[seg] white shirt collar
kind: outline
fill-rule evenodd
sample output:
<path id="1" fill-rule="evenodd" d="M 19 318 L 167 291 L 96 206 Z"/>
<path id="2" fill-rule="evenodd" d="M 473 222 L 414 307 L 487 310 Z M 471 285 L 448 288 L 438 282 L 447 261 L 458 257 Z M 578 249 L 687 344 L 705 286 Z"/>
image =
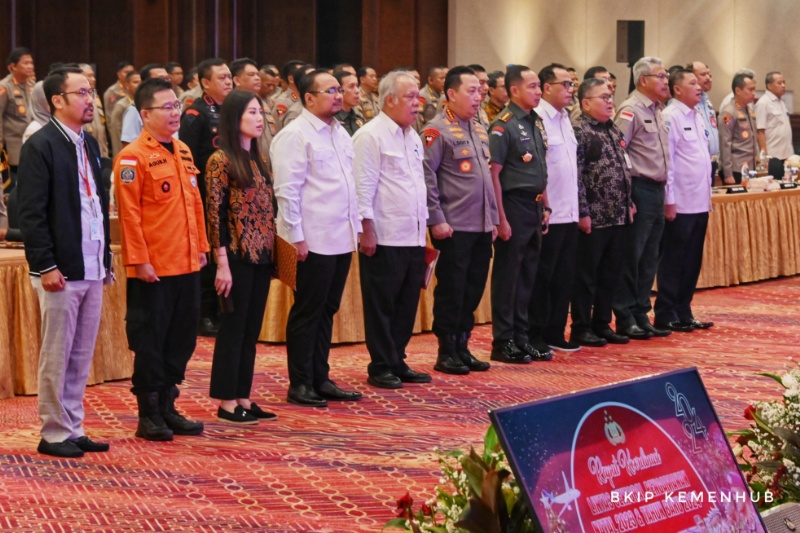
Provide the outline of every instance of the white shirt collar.
<path id="1" fill-rule="evenodd" d="M 80 130 L 80 134 L 76 134 L 73 130 L 65 125 L 53 115 L 52 120 L 56 123 L 60 130 L 66 134 L 69 140 L 75 144 L 83 144 L 84 140 L 83 130 Z"/>
<path id="2" fill-rule="evenodd" d="M 558 116 L 563 116 L 563 110 L 559 111 L 551 104 L 544 99 L 541 99 L 539 105 L 536 109 L 537 114 L 541 115 L 543 111 L 550 119 L 554 119 Z"/>
<path id="3" fill-rule="evenodd" d="M 679 100 L 677 99 L 673 99 L 671 105 L 676 106 L 676 108 L 680 111 L 685 115 L 687 115 L 696 110 L 695 108 L 690 108 L 685 104 Z"/>
<path id="4" fill-rule="evenodd" d="M 330 125 L 309 111 L 305 107 L 301 113 L 301 117 L 304 117 L 312 126 L 315 130 L 320 131 L 326 128 L 333 130 L 337 127 L 341 127 L 338 121 L 332 118 Z"/>

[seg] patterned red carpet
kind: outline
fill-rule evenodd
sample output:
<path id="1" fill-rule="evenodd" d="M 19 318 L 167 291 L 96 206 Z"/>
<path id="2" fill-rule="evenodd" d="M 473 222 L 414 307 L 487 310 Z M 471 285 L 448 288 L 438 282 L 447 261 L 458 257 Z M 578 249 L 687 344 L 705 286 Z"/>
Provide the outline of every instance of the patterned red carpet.
<path id="1" fill-rule="evenodd" d="M 133 437 L 136 421 L 135 403 L 126 381 L 90 387 L 85 397 L 88 435 L 112 443 L 109 454 L 88 454 L 81 460 L 57 460 L 34 452 L 39 439 L 35 396 L 0 400 L 0 531 L 204 531 L 333 532 L 378 531 L 393 514 L 396 499 L 408 490 L 415 499 L 429 497 L 439 475 L 431 451 L 436 446 L 446 449 L 480 444 L 488 422 L 487 409 L 684 367 L 697 366 L 726 430 L 745 426 L 741 413 L 747 400 L 778 397 L 775 382 L 754 375 L 761 371 L 779 372 L 800 343 L 800 277 L 698 293 L 695 314 L 717 324 L 711 331 L 672 335 L 668 338 L 557 355 L 553 362 L 520 367 L 496 364 L 489 372 L 459 378 L 437 374 L 430 386 L 410 385 L 399 391 L 375 390 L 364 383 L 368 356 L 363 344 L 336 347 L 331 356 L 332 376 L 342 386 L 363 391 L 366 397 L 358 403 L 332 404 L 329 409 L 301 408 L 284 403 L 287 380 L 284 347 L 259 345 L 253 400 L 279 414 L 279 421 L 241 428 L 216 422 L 216 404 L 207 397 L 212 341 L 201 339 L 178 404 L 185 414 L 206 421 L 206 431 L 201 437 L 178 437 L 171 443 L 149 443 Z M 431 371 L 435 358 L 435 337 L 429 334 L 414 337 L 408 351 L 414 369 Z M 474 337 L 473 352 L 487 359 L 491 336 L 490 326 L 479 326 Z"/>

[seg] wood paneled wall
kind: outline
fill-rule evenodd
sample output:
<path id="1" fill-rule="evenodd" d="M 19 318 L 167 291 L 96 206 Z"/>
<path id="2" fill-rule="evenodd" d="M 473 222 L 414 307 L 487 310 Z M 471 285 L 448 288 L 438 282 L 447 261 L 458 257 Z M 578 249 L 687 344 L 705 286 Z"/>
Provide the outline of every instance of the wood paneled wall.
<path id="1" fill-rule="evenodd" d="M 279 66 L 291 59 L 303 59 L 313 63 L 324 62 L 326 67 L 338 62 L 373 65 L 381 74 L 398 65 L 414 65 L 423 72 L 433 65 L 446 63 L 448 2 L 444 0 L 92 0 L 1 0 L 0 5 L 0 58 L 4 61 L 13 46 L 26 46 L 33 52 L 38 78 L 45 76 L 49 64 L 58 61 L 95 63 L 98 69 L 98 85 L 102 90 L 115 80 L 115 64 L 122 59 L 130 60 L 138 68 L 149 62 L 179 61 L 186 71 L 204 58 L 218 56 L 230 59 L 247 56 L 261 63 L 273 63 Z"/>

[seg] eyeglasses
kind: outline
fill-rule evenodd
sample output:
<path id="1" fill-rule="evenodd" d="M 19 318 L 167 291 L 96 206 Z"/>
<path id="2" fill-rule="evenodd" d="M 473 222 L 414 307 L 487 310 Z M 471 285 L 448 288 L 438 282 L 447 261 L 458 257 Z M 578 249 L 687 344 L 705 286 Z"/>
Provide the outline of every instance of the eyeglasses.
<path id="1" fill-rule="evenodd" d="M 324 94 L 334 95 L 338 93 L 343 95 L 345 93 L 345 89 L 341 87 L 332 87 L 330 88 L 325 90 L 313 91 L 307 91 L 310 93 L 317 94 L 321 94 L 326 93 Z"/>
<path id="2" fill-rule="evenodd" d="M 575 87 L 575 83 L 570 80 L 564 80 L 566 81 L 558 82 L 553 82 L 552 85 L 561 85 L 566 89 L 570 89 Z"/>
<path id="3" fill-rule="evenodd" d="M 613 97 L 611 94 L 602 94 L 604 95 L 594 96 L 588 96 L 584 98 L 587 99 L 601 99 L 605 102 L 607 103 L 612 101 Z"/>
<path id="4" fill-rule="evenodd" d="M 180 112 L 183 106 L 183 103 L 177 101 L 171 104 L 165 104 L 159 107 L 155 107 L 143 108 L 149 110 L 162 110 L 170 114 L 174 109 Z"/>
<path id="5" fill-rule="evenodd" d="M 669 75 L 665 73 L 661 73 L 659 74 L 655 74 L 643 75 L 646 77 L 655 77 L 659 78 L 659 80 L 663 81 L 668 80 L 669 76 Z"/>
<path id="6" fill-rule="evenodd" d="M 65 96 L 69 94 L 74 94 L 84 98 L 88 96 L 92 98 L 96 97 L 97 91 L 94 89 L 86 89 L 84 88 L 77 91 L 61 92 L 60 95 Z"/>

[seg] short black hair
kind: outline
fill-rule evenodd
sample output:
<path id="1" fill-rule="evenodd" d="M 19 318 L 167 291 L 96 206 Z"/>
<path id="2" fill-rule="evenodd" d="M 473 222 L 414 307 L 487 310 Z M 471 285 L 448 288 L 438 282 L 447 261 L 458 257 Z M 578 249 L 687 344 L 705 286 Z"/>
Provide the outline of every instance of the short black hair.
<path id="1" fill-rule="evenodd" d="M 143 109 L 148 107 L 152 104 L 156 93 L 165 90 L 172 90 L 172 86 L 171 82 L 160 78 L 150 78 L 139 85 L 134 96 L 134 104 L 140 114 Z"/>
<path id="2" fill-rule="evenodd" d="M 594 88 L 603 85 L 607 85 L 606 81 L 602 79 L 596 78 L 590 78 L 583 81 L 580 85 L 578 89 L 578 97 L 579 105 L 586 96 L 589 91 Z"/>
<path id="3" fill-rule="evenodd" d="M 573 67 L 567 67 L 564 69 L 571 73 L 576 73 L 576 69 Z"/>
<path id="4" fill-rule="evenodd" d="M 468 65 L 468 67 L 473 69 L 476 73 L 479 72 L 486 72 L 486 69 L 482 66 L 479 64 L 470 64 L 472 65 Z"/>
<path id="5" fill-rule="evenodd" d="M 551 63 L 540 70 L 539 75 L 540 82 L 543 86 L 546 83 L 551 84 L 555 81 L 557 77 L 554 70 L 558 69 L 567 70 L 563 65 L 556 63 Z"/>
<path id="6" fill-rule="evenodd" d="M 66 66 L 71 66 L 73 65 L 66 64 L 63 62 L 54 62 L 49 65 L 48 70 L 48 74 L 60 69 L 64 68 Z"/>
<path id="7" fill-rule="evenodd" d="M 212 74 L 212 67 L 218 67 L 226 65 L 226 61 L 222 58 L 217 57 L 215 58 L 209 58 L 204 60 L 198 64 L 197 69 L 199 79 L 205 79 L 210 81 Z"/>
<path id="8" fill-rule="evenodd" d="M 262 65 L 259 70 L 265 73 L 274 77 L 280 77 L 280 73 L 277 70 L 273 65 Z"/>
<path id="9" fill-rule="evenodd" d="M 53 96 L 61 94 L 64 91 L 66 80 L 69 74 L 82 74 L 82 69 L 75 67 L 63 67 L 54 70 L 48 74 L 43 83 L 43 88 L 49 107 L 51 115 L 55 114 L 55 107 L 52 101 Z"/>
<path id="10" fill-rule="evenodd" d="M 497 81 L 502 78 L 503 80 L 505 77 L 505 72 L 498 70 L 492 72 L 488 74 L 488 86 L 491 88 L 497 88 Z"/>
<path id="11" fill-rule="evenodd" d="M 745 85 L 745 79 L 755 80 L 753 76 L 747 73 L 739 73 L 734 76 L 732 83 L 732 91 L 735 93 L 736 88 L 744 89 Z"/>
<path id="12" fill-rule="evenodd" d="M 597 73 L 604 72 L 608 72 L 608 69 L 602 66 L 593 66 L 588 69 L 584 74 L 583 80 L 587 80 L 590 79 L 595 78 Z"/>
<path id="13" fill-rule="evenodd" d="M 351 72 L 344 70 L 339 70 L 334 73 L 334 76 L 339 84 L 343 86 L 343 80 L 348 77 L 355 77 L 358 79 L 356 75 L 355 75 Z"/>
<path id="14" fill-rule="evenodd" d="M 444 84 L 444 92 L 446 96 L 448 91 L 451 88 L 457 91 L 463 83 L 462 76 L 465 75 L 475 75 L 475 71 L 471 68 L 466 66 L 456 66 L 448 70 Z M 449 100 L 449 97 L 445 97 Z"/>
<path id="15" fill-rule="evenodd" d="M 140 73 L 143 82 L 151 78 L 150 73 L 152 70 L 165 67 L 159 63 L 151 63 L 142 67 Z"/>
<path id="16" fill-rule="evenodd" d="M 358 69 L 357 74 L 360 83 L 360 79 L 368 74 L 368 70 L 373 69 L 371 70 L 376 70 L 372 67 L 367 65 L 368 66 L 362 66 L 362 67 Z"/>
<path id="17" fill-rule="evenodd" d="M 12 50 L 9 54 L 7 60 L 7 65 L 15 64 L 19 62 L 23 56 L 28 55 L 32 55 L 29 49 L 24 47 L 19 47 Z"/>
<path id="18" fill-rule="evenodd" d="M 669 89 L 670 93 L 674 98 L 674 86 L 681 83 L 687 74 L 694 74 L 693 70 L 684 68 L 685 67 L 680 67 L 676 69 L 670 69 L 671 71 L 669 78 Z"/>
<path id="19" fill-rule="evenodd" d="M 437 65 L 439 66 L 434 66 L 429 69 L 427 76 L 428 78 L 432 77 L 435 73 L 436 69 L 437 70 L 447 69 L 447 67 L 442 65 Z"/>
<path id="20" fill-rule="evenodd" d="M 125 80 L 126 83 L 130 83 L 131 78 L 136 75 L 142 76 L 140 72 L 139 72 L 134 69 L 134 70 L 129 71 L 126 75 Z"/>
<path id="21" fill-rule="evenodd" d="M 168 62 L 165 66 L 167 73 L 171 74 L 174 69 L 177 68 L 182 68 L 180 63 L 176 62 L 172 61 L 174 62 Z"/>
<path id="22" fill-rule="evenodd" d="M 281 69 L 281 75 L 282 79 L 288 83 L 290 76 L 294 78 L 297 71 L 305 68 L 306 62 L 298 60 L 291 60 L 285 63 Z M 298 80 L 294 79 L 296 85 Z"/>
<path id="23" fill-rule="evenodd" d="M 324 74 L 329 74 L 328 69 L 315 69 L 310 72 L 306 73 L 302 76 L 296 82 L 301 101 L 305 108 L 305 95 L 313 90 L 315 82 L 317 76 Z"/>
<path id="24" fill-rule="evenodd" d="M 355 67 L 350 63 L 345 63 L 347 62 L 343 63 L 338 63 L 333 66 L 334 73 L 335 72 L 336 72 L 343 69 L 348 67 L 353 68 Z"/>
<path id="25" fill-rule="evenodd" d="M 116 72 L 118 72 L 124 69 L 129 66 L 133 66 L 133 63 L 127 60 L 120 60 L 117 64 L 115 73 Z"/>
<path id="26" fill-rule="evenodd" d="M 782 73 L 779 71 L 771 71 L 766 74 L 765 81 L 765 85 L 769 85 L 769 84 L 773 83 L 775 74 L 776 75 L 780 75 Z"/>
<path id="27" fill-rule="evenodd" d="M 513 85 L 521 83 L 523 79 L 522 74 L 523 72 L 532 70 L 528 66 L 522 65 L 509 65 L 506 72 L 505 77 L 505 82 L 507 90 L 511 95 L 511 88 Z"/>
<path id="28" fill-rule="evenodd" d="M 247 65 L 251 65 L 258 70 L 258 66 L 256 62 L 252 59 L 245 57 L 234 60 L 229 65 L 231 72 L 232 76 L 239 76 L 244 70 Z"/>

